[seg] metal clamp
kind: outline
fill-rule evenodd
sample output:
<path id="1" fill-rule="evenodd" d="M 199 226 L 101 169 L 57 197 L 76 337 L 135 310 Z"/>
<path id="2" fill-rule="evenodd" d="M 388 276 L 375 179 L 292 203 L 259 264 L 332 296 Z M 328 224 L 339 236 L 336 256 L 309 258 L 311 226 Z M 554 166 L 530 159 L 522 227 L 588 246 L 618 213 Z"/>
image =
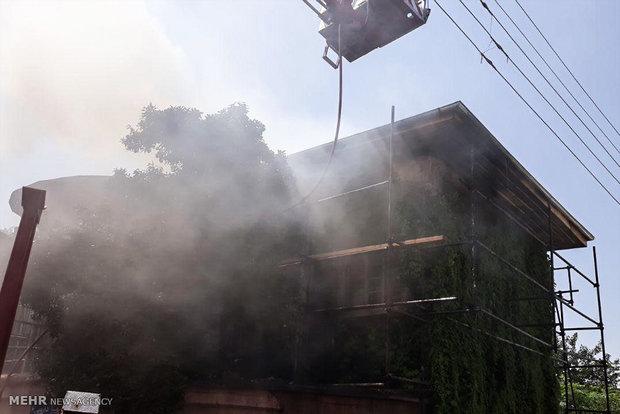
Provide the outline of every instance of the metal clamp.
<path id="1" fill-rule="evenodd" d="M 341 62 L 341 58 L 339 57 L 335 63 L 328 55 L 329 49 L 331 49 L 331 47 L 326 43 L 324 50 L 323 56 L 323 60 L 324 60 L 331 66 L 335 69 L 338 69 Z"/>

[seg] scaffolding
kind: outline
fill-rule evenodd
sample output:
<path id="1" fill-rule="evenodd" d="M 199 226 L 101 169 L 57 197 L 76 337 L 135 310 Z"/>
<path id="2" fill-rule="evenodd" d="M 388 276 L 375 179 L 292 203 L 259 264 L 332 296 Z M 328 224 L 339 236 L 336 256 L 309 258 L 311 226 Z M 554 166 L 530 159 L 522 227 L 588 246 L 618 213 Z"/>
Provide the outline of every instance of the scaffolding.
<path id="1" fill-rule="evenodd" d="M 532 224 L 522 220 L 484 194 L 477 184 L 478 157 L 485 157 L 472 145 L 469 151 L 469 177 L 467 181 L 469 196 L 469 236 L 467 240 L 449 243 L 443 235 L 407 240 L 395 240 L 393 225 L 394 210 L 393 201 L 393 171 L 394 107 L 392 107 L 388 143 L 387 170 L 385 180 L 376 183 L 322 198 L 309 204 L 314 204 L 345 197 L 374 188 L 387 186 L 386 214 L 387 224 L 385 243 L 305 256 L 285 262 L 282 266 L 298 266 L 303 285 L 304 311 L 306 315 L 332 313 L 336 314 L 349 313 L 351 317 L 384 314 L 385 328 L 385 378 L 383 382 L 376 382 L 335 385 L 378 387 L 398 383 L 413 384 L 428 388 L 429 383 L 419 378 L 408 378 L 392 374 L 390 331 L 393 318 L 410 318 L 423 323 L 434 317 L 444 317 L 462 328 L 475 330 L 488 337 L 519 350 L 544 356 L 553 351 L 555 364 L 563 379 L 565 413 L 577 412 L 610 413 L 608 366 L 606 354 L 596 248 L 592 247 L 594 279 L 579 269 L 556 251 L 554 245 L 553 208 L 550 195 L 546 200 L 546 210 L 537 213 L 546 215 L 548 223 L 547 240 L 543 240 L 532 233 Z M 441 297 L 433 297 L 410 300 L 398 300 L 392 297 L 390 285 L 394 279 L 394 267 L 395 253 L 401 249 L 445 249 L 459 246 L 467 249 L 471 259 L 471 278 L 474 295 L 471 303 L 465 303 L 457 294 Z M 381 251 L 384 256 L 381 284 L 382 299 L 377 303 L 311 309 L 309 305 L 310 287 L 313 275 L 308 270 L 309 264 L 356 255 L 365 255 Z M 532 285 L 540 292 L 540 296 L 512 299 L 518 301 L 543 301 L 553 308 L 554 324 L 521 323 L 504 319 L 480 304 L 477 297 L 478 266 L 481 255 L 487 255 L 505 267 L 511 276 Z M 480 201 L 492 206 L 505 217 L 534 237 L 547 250 L 550 267 L 549 274 L 554 275 L 548 288 L 522 269 L 485 244 L 479 237 L 477 231 Z M 602 373 L 606 403 L 606 410 L 580 409 L 577 405 L 573 385 L 572 374 L 579 369 L 597 369 Z M 569 358 L 567 345 L 567 331 L 599 331 L 602 357 L 580 365 L 572 363 Z M 573 288 L 575 278 L 579 278 L 595 291 L 598 308 L 597 314 L 594 318 L 577 307 L 576 298 L 580 290 Z M 509 329 L 522 340 L 506 338 L 488 330 L 478 328 L 456 318 L 460 314 L 473 314 Z M 531 328 L 547 328 L 553 331 L 553 342 L 527 331 Z M 458 305 L 455 309 L 435 311 L 426 307 L 435 303 L 454 303 Z M 296 379 L 300 355 L 300 338 L 296 342 L 293 371 Z M 583 325 L 569 326 L 567 319 L 571 314 L 583 320 Z M 507 188 L 513 185 L 509 176 L 500 172 Z M 568 284 L 568 289 L 562 290 L 555 287 L 562 281 Z"/>
<path id="2" fill-rule="evenodd" d="M 11 373 L 11 375 L 19 374 L 30 375 L 34 374 L 34 359 L 31 353 L 25 353 L 25 351 L 30 351 L 33 349 L 40 349 L 37 345 L 38 339 L 45 330 L 43 324 L 34 320 L 34 313 L 32 310 L 19 305 L 17 309 L 16 316 L 14 323 L 7 352 L 7 357 L 1 373 L 6 374 Z"/>

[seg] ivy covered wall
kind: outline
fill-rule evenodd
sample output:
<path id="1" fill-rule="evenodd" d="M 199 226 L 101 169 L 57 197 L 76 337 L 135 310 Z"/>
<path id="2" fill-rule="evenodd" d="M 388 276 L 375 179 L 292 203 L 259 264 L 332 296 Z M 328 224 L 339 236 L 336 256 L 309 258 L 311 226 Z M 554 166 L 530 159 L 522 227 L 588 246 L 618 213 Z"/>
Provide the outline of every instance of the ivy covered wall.
<path id="1" fill-rule="evenodd" d="M 434 412 L 439 414 L 459 412 L 476 413 L 548 413 L 558 411 L 559 391 L 551 350 L 485 314 L 482 309 L 516 325 L 547 325 L 523 330 L 548 343 L 553 342 L 553 307 L 543 291 L 479 248 L 472 261 L 471 244 L 443 248 L 399 250 L 392 259 L 393 268 L 390 295 L 394 301 L 456 296 L 458 300 L 410 307 L 407 311 L 423 317 L 426 323 L 414 318 L 392 316 L 386 330 L 386 316 L 347 319 L 325 316 L 306 327 L 303 373 L 308 380 L 324 383 L 376 382 L 385 380 L 385 351 L 386 335 L 390 335 L 389 372 L 395 376 L 421 379 L 430 383 Z M 394 224 L 393 233 L 395 240 L 438 235 L 445 235 L 448 244 L 468 240 L 471 236 L 470 196 L 462 180 L 454 178 L 444 164 L 436 163 L 439 167 L 420 180 L 408 179 L 405 173 L 395 180 Z M 357 237 L 358 245 L 384 242 L 386 237 L 386 192 L 373 190 L 323 208 L 325 232 L 315 231 L 313 248 L 319 252 L 347 246 Z M 475 237 L 549 289 L 553 286 L 546 248 L 483 200 L 476 200 Z M 353 257 L 339 272 L 313 275 L 316 284 L 323 277 L 343 278 L 359 257 Z M 449 312 L 466 309 L 470 312 L 423 316 L 429 312 Z M 524 345 L 538 352 L 525 350 L 496 338 Z M 349 230 L 339 233 L 339 226 Z"/>

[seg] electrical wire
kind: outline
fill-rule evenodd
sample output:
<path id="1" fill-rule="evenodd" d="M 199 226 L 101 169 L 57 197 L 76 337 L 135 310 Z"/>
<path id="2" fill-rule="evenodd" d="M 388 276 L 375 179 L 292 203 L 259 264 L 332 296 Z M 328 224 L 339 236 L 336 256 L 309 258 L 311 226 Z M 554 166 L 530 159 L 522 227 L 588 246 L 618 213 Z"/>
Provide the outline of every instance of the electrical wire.
<path id="1" fill-rule="evenodd" d="M 601 109 L 596 103 L 591 96 L 585 89 L 564 61 L 559 55 L 555 49 L 526 11 L 523 7 L 518 0 L 515 0 L 518 5 L 548 45 L 562 64 L 570 74 L 571 76 L 590 100 L 605 119 L 618 135 L 620 136 L 620 132 L 613 124 Z"/>
<path id="2" fill-rule="evenodd" d="M 500 9 L 517 29 L 519 32 L 542 61 L 573 99 L 595 125 L 598 129 L 605 137 L 609 143 L 613 146 L 616 151 L 620 154 L 620 150 L 591 115 L 583 106 L 579 100 L 574 95 L 547 61 L 542 55 L 536 47 L 530 40 L 527 35 L 523 32 L 519 26 L 504 8 L 498 0 L 494 0 L 494 1 Z"/>
<path id="3" fill-rule="evenodd" d="M 489 64 L 502 79 L 538 118 L 560 142 L 603 189 L 620 207 L 620 201 L 611 192 L 587 166 L 570 147 L 546 121 L 531 105 L 523 96 L 501 72 L 497 68 L 493 63 L 481 50 L 471 38 L 442 6 L 439 0 L 434 1 L 442 11 L 474 47 L 485 61 Z"/>
<path id="4" fill-rule="evenodd" d="M 289 210 L 305 203 L 316 191 L 322 183 L 332 163 L 337 145 L 340 131 L 342 114 L 343 96 L 343 65 L 341 43 L 341 25 L 338 23 L 338 56 L 339 82 L 338 101 L 337 120 L 335 134 L 329 157 L 327 162 L 318 181 L 317 181 L 312 189 L 297 202 L 286 209 Z"/>
<path id="5" fill-rule="evenodd" d="M 507 59 L 521 74 L 536 91 L 562 120 L 575 135 L 583 145 L 587 148 L 590 153 L 612 177 L 620 185 L 620 180 L 614 174 L 593 151 L 590 147 L 568 122 L 560 113 L 557 109 L 514 61 L 510 57 L 505 50 L 493 37 L 483 24 L 465 3 L 461 0 L 459 1 L 476 21 L 485 31 L 499 50 L 502 52 Z"/>
<path id="6" fill-rule="evenodd" d="M 575 81 L 590 100 L 609 124 L 620 137 L 620 131 L 616 128 L 605 114 L 600 108 L 578 80 L 561 57 L 559 55 L 555 49 L 526 11 L 523 7 L 518 0 L 515 1 L 529 20 L 533 25 L 554 53 L 555 55 L 570 74 Z"/>
<path id="7" fill-rule="evenodd" d="M 490 15 L 499 25 L 539 74 L 568 108 L 587 130 L 617 166 L 620 168 L 620 165 L 615 158 L 607 149 L 594 133 L 586 124 L 581 117 L 577 114 L 573 108 L 558 91 L 549 80 L 541 71 L 510 33 L 502 23 L 495 15 L 484 1 L 480 0 L 480 2 Z"/>

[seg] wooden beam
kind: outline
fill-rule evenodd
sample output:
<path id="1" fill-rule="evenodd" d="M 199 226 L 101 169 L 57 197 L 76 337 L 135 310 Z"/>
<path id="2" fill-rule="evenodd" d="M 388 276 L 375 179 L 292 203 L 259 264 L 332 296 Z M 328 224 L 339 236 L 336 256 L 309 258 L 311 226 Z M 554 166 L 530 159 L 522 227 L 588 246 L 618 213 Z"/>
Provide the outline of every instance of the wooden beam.
<path id="1" fill-rule="evenodd" d="M 308 256 L 307 259 L 314 261 L 319 261 L 328 260 L 351 256 L 355 255 L 388 250 L 388 243 L 381 243 L 383 244 L 370 245 L 348 249 L 327 252 Z M 393 248 L 406 247 L 421 247 L 429 245 L 438 244 L 445 242 L 445 236 L 441 235 L 436 236 L 432 236 L 395 242 L 392 245 Z M 288 259 L 281 264 L 280 267 L 295 265 L 298 265 L 302 263 L 302 259 Z"/>
<path id="2" fill-rule="evenodd" d="M 587 240 L 581 232 L 571 223 L 569 221 L 564 215 L 564 214 L 555 207 L 553 203 L 550 204 L 551 209 L 551 213 L 571 232 L 580 243 L 582 243 L 583 247 L 587 246 Z M 544 198 L 538 194 L 538 192 L 533 189 L 531 184 L 525 180 L 521 180 L 522 184 L 526 186 L 540 201 L 545 206 L 549 201 Z"/>
<path id="3" fill-rule="evenodd" d="M 511 188 L 495 188 L 496 192 L 517 211 L 519 211 L 521 219 L 528 223 L 528 226 L 538 239 L 548 240 L 548 218 L 547 199 L 541 196 L 537 190 L 523 173 L 516 168 L 513 161 L 508 158 L 503 159 L 511 165 L 502 166 L 484 154 L 478 154 L 483 159 L 477 165 L 492 177 L 503 176 L 507 181 L 506 185 Z M 585 246 L 587 241 L 579 230 L 552 204 L 551 206 L 553 221 L 555 247 L 559 249 L 573 247 L 578 243 Z"/>

